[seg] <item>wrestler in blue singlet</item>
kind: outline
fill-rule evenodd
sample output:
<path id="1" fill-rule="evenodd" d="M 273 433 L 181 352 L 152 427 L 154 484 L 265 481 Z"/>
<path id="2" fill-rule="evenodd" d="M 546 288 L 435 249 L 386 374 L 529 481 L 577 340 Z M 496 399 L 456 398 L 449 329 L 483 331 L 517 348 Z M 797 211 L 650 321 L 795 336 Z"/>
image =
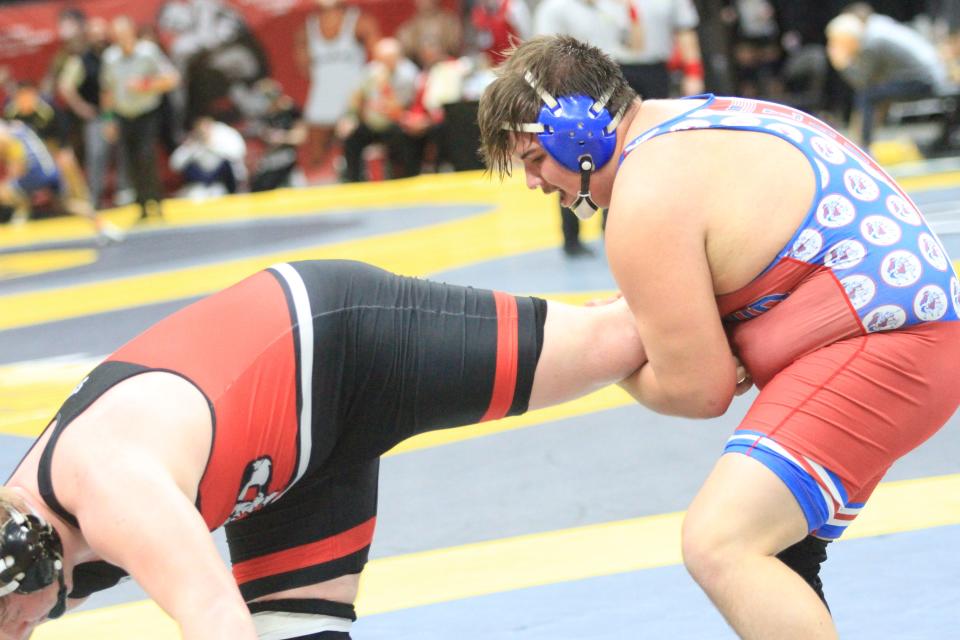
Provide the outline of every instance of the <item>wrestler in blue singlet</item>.
<path id="1" fill-rule="evenodd" d="M 819 178 L 813 205 L 793 236 L 763 273 L 785 261 L 798 261 L 830 268 L 842 285 L 866 332 L 885 331 L 931 321 L 960 320 L 960 285 L 943 246 L 912 201 L 871 158 L 817 119 L 786 106 L 744 99 L 708 97 L 703 104 L 644 133 L 625 146 L 620 161 L 646 140 L 672 132 L 696 129 L 731 129 L 769 133 L 789 142 L 804 153 Z M 788 290 L 770 293 L 724 316 L 727 321 L 744 321 L 764 313 L 788 295 Z"/>

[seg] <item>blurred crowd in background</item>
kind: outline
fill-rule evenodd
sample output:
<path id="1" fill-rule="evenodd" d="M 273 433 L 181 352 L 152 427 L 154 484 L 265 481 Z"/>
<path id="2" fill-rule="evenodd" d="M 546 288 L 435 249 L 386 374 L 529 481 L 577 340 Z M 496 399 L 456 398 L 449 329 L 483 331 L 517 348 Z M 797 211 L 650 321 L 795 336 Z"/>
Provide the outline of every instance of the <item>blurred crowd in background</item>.
<path id="1" fill-rule="evenodd" d="M 0 133 L 0 220 L 18 224 L 33 216 L 62 211 L 88 217 L 106 243 L 123 235 L 99 218 L 98 209 L 136 202 L 142 220 L 163 218 L 162 200 L 174 194 L 196 199 L 309 184 L 409 177 L 422 172 L 479 169 L 475 105 L 510 43 L 541 34 L 569 34 L 598 46 L 619 62 L 629 83 L 646 99 L 715 92 L 785 102 L 826 119 L 869 149 L 879 125 L 909 118 L 936 126 L 927 153 L 952 154 L 960 77 L 960 0 L 874 0 L 870 3 L 827 0 L 275 0 L 258 3 L 286 22 L 267 37 L 246 22 L 247 0 L 150 0 L 152 17 L 143 21 L 143 2 L 112 0 L 33 3 L 56 7 L 56 42 L 36 54 L 44 64 L 4 63 L 4 52 L 29 39 L 4 16 L 31 3 L 6 3 L 0 10 L 0 91 L 4 105 Z M 564 249 L 571 257 L 590 253 L 580 241 L 576 217 L 563 213 Z"/>

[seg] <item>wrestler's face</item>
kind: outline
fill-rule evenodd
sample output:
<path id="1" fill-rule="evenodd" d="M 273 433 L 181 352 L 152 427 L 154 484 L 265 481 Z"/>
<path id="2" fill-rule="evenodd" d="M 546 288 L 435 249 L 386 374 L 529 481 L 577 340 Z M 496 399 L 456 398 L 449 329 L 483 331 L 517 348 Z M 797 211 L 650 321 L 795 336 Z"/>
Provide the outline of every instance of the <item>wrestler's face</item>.
<path id="1" fill-rule="evenodd" d="M 34 628 L 46 619 L 47 615 L 57 602 L 58 590 L 58 584 L 52 584 L 42 590 L 28 594 L 13 593 L 3 597 L 0 612 L 0 640 L 25 640 L 29 638 Z"/>
<path id="2" fill-rule="evenodd" d="M 562 206 L 568 207 L 576 200 L 580 184 L 579 174 L 566 168 L 551 156 L 540 144 L 534 135 L 522 134 L 516 136 L 516 142 L 514 148 L 514 163 L 522 163 L 528 188 L 539 189 L 546 194 L 558 192 Z M 594 200 L 599 206 L 609 206 L 609 194 L 597 188 L 601 186 L 598 174 L 594 174 L 591 180 L 591 193 Z"/>

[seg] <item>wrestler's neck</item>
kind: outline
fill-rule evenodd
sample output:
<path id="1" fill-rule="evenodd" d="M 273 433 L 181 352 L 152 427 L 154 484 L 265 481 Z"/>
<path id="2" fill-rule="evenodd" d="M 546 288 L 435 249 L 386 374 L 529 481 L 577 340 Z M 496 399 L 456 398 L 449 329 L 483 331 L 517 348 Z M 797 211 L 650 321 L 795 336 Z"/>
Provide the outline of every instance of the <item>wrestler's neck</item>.
<path id="1" fill-rule="evenodd" d="M 628 122 L 625 116 L 624 121 L 626 125 L 626 135 L 623 144 L 627 144 L 633 139 L 665 122 L 697 108 L 707 100 L 677 99 L 655 99 L 653 100 L 637 100 L 631 108 L 636 114 Z"/>
<path id="2" fill-rule="evenodd" d="M 626 145 L 635 138 L 649 130 L 669 120 L 677 117 L 694 109 L 706 100 L 689 100 L 667 99 L 643 100 L 637 97 L 627 108 L 618 127 L 617 145 L 614 157 L 619 157 Z"/>

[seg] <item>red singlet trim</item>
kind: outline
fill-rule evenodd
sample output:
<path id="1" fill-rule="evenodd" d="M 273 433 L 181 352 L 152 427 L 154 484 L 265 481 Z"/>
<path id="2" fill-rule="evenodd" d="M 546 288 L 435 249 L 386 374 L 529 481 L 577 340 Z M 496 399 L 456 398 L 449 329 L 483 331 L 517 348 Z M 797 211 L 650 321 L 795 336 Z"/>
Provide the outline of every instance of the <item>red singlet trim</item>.
<path id="1" fill-rule="evenodd" d="M 489 406 L 480 421 L 496 420 L 505 417 L 513 403 L 518 373 L 518 315 L 516 299 L 511 295 L 500 292 L 494 292 L 498 321 L 496 369 L 493 389 Z"/>
<path id="2" fill-rule="evenodd" d="M 376 516 L 363 523 L 334 536 L 311 543 L 265 555 L 242 562 L 233 565 L 233 574 L 238 584 L 243 584 L 257 579 L 315 566 L 347 556 L 371 544 L 375 526 Z"/>

